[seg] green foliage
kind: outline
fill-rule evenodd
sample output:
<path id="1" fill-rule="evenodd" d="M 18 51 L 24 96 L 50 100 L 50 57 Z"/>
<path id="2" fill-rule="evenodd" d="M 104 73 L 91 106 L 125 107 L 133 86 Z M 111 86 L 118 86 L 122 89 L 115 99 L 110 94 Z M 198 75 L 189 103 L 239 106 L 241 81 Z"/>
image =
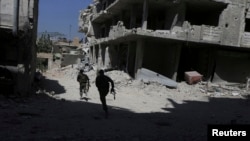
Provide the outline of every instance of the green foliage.
<path id="1" fill-rule="evenodd" d="M 53 44 L 52 45 L 52 41 L 50 39 L 50 35 L 45 32 L 46 33 L 42 34 L 42 36 L 38 39 L 37 46 L 37 52 L 51 53 Z"/>
<path id="2" fill-rule="evenodd" d="M 52 51 L 53 44 L 51 40 L 50 39 L 50 35 L 45 32 L 45 34 L 44 32 L 38 40 L 37 45 L 37 52 L 40 53 L 51 53 Z M 38 58 L 36 64 L 36 68 L 41 69 L 39 70 L 45 71 L 47 69 L 48 65 L 48 60 L 46 59 Z"/>
<path id="3" fill-rule="evenodd" d="M 46 69 L 47 71 L 48 65 L 48 59 L 43 59 L 39 58 L 38 60 L 37 58 L 36 68 L 39 68 L 37 69 L 42 70 L 43 73 Z"/>

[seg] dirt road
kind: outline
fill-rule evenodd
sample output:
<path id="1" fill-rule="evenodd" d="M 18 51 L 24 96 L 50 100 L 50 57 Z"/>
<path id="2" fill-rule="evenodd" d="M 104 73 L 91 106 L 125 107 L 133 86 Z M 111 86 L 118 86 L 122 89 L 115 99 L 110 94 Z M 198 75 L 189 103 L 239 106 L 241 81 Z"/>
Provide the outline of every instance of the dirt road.
<path id="1" fill-rule="evenodd" d="M 0 129 L 2 129 L 0 133 L 1 140 L 5 141 L 15 140 L 22 141 L 33 140 L 37 141 L 52 140 L 61 140 L 106 141 L 188 141 L 203 141 L 207 139 L 207 124 L 230 124 L 234 123 L 245 124 L 250 124 L 250 119 L 249 108 L 250 104 L 249 100 L 238 96 L 227 96 L 211 97 L 201 92 L 200 89 L 201 85 L 187 85 L 185 82 L 179 83 L 177 89 L 170 89 L 155 83 L 145 84 L 143 82 L 132 80 L 125 73 L 118 71 L 107 72 L 107 74 L 114 80 L 117 93 L 115 101 L 110 93 L 107 97 L 107 103 L 109 107 L 110 115 L 108 119 L 105 118 L 101 107 L 98 93 L 94 83 L 95 79 L 95 72 L 93 71 L 87 73 L 91 81 L 91 85 L 89 93 L 89 101 L 80 100 L 79 91 L 79 85 L 76 80 L 77 71 L 73 70 L 67 70 L 63 71 L 54 71 L 46 73 L 46 79 L 42 82 L 46 93 L 35 94 L 26 98 L 10 98 L 0 97 Z"/>

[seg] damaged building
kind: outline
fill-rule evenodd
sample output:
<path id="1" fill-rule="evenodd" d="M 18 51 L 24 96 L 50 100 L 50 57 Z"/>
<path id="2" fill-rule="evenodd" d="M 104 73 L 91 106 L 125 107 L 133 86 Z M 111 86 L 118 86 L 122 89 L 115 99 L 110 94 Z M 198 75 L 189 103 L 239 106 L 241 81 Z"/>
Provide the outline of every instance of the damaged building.
<path id="1" fill-rule="evenodd" d="M 88 7 L 80 12 L 79 21 L 79 31 L 85 33 L 86 37 L 86 44 L 90 49 L 90 58 L 92 62 L 97 64 L 103 68 L 118 68 L 125 71 L 135 79 L 142 68 L 148 69 L 177 81 L 183 81 L 185 71 L 196 71 L 200 73 L 205 81 L 210 80 L 214 82 L 222 80 L 232 82 L 246 82 L 246 78 L 250 76 L 250 13 L 250 0 L 132 0 L 95 0 Z"/>
<path id="2" fill-rule="evenodd" d="M 0 58 L 0 94 L 16 94 L 25 95 L 29 93 L 31 88 L 34 76 L 36 60 L 36 39 L 37 33 L 38 11 L 38 0 L 0 0 L 0 41 L 1 45 Z"/>
<path id="3" fill-rule="evenodd" d="M 78 64 L 80 61 L 84 56 L 83 52 L 81 46 L 80 48 L 79 39 L 75 37 L 72 43 L 62 42 L 55 42 L 55 44 L 53 46 L 53 51 L 52 51 L 54 58 L 55 61 L 58 60 L 60 64 L 60 67 L 64 67 L 69 65 Z"/>

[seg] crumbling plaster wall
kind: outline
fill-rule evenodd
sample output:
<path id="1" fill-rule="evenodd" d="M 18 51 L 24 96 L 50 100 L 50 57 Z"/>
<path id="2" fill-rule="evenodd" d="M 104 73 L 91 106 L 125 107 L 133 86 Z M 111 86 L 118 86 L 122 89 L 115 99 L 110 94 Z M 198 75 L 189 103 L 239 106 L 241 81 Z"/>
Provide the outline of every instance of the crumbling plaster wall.
<path id="1" fill-rule="evenodd" d="M 223 31 L 221 35 L 221 44 L 225 45 L 240 46 L 241 38 L 241 32 L 243 31 L 244 25 L 245 0 L 240 1 L 234 0 L 215 0 L 215 2 L 220 2 L 227 3 L 229 4 L 227 8 L 222 13 L 220 17 L 219 27 Z M 185 6 L 183 2 L 182 2 L 176 6 L 167 8 L 173 10 L 168 10 L 164 13 L 165 17 L 165 22 L 164 29 L 168 29 L 173 27 L 174 26 L 182 26 L 183 22 L 184 22 L 185 12 Z M 91 37 L 95 36 L 98 38 L 102 37 L 101 35 L 102 30 L 100 26 L 105 27 L 105 37 L 107 37 L 107 34 L 110 26 L 116 24 L 111 20 L 110 19 L 109 23 L 102 23 L 102 25 L 95 23 L 95 25 L 89 25 L 88 28 L 89 28 L 86 36 L 91 35 Z M 97 1 L 95 5 L 91 5 L 93 6 L 89 9 L 95 9 L 94 7 L 98 7 L 98 5 L 102 5 L 102 3 L 112 3 L 113 1 L 102 0 L 101 2 Z M 125 26 L 126 25 L 131 25 L 125 20 L 129 18 L 124 18 L 124 16 L 120 16 L 120 20 L 123 20 Z M 123 15 L 130 15 L 130 11 L 121 11 L 121 13 L 128 13 L 126 14 L 120 14 Z M 126 26 L 127 30 L 130 27 L 134 27 L 132 26 Z M 154 19 L 148 19 L 149 23 Z M 91 20 L 91 18 L 85 19 L 86 21 Z M 134 19 L 139 19 L 142 17 L 137 17 Z M 233 32 L 233 34 L 229 34 L 229 32 Z M 151 11 L 149 9 L 149 15 Z M 151 22 L 152 24 L 155 22 Z M 184 11 L 182 12 L 179 11 Z M 90 17 L 92 16 L 87 16 Z"/>
<path id="2" fill-rule="evenodd" d="M 249 50 L 249 39 L 248 34 L 245 30 L 246 23 L 244 19 L 248 18 L 249 0 L 228 0 L 224 2 L 229 4 L 227 8 L 222 12 L 220 19 L 219 27 L 222 29 L 221 42 L 222 45 L 227 45 L 223 48 L 218 48 L 216 56 L 216 65 L 214 77 L 214 82 L 218 81 L 225 80 L 232 82 L 245 82 L 246 78 L 250 76 L 249 58 L 250 51 Z M 245 48 L 233 48 L 241 46 Z"/>
<path id="3" fill-rule="evenodd" d="M 230 47 L 234 46 L 238 48 L 241 44 L 242 33 L 244 32 L 244 26 L 246 6 L 246 0 L 215 0 L 213 1 L 227 4 L 227 6 L 220 15 L 219 20 L 218 26 L 202 25 L 189 25 L 185 22 L 185 5 L 181 4 L 176 7 L 169 8 L 170 10 L 165 10 L 165 22 L 164 29 L 172 31 L 174 26 L 179 26 L 183 33 L 179 31 L 178 35 L 181 35 L 181 38 L 185 39 L 186 37 L 187 42 L 192 41 L 199 43 L 201 41 L 208 44 L 213 42 L 214 46 L 212 48 L 208 45 L 198 45 L 191 46 L 194 56 L 192 57 L 194 61 L 190 63 L 191 68 L 184 68 L 180 73 L 191 70 L 197 70 L 203 74 L 207 78 L 211 77 L 216 58 L 214 47 L 219 48 L 221 45 Z M 138 46 L 136 41 L 128 45 L 127 70 L 132 77 L 136 73 L 136 69 L 142 67 L 146 67 L 171 78 L 176 77 L 176 67 L 178 64 L 178 60 L 176 56 L 178 51 L 179 45 L 169 43 L 165 44 L 154 43 L 153 41 L 150 41 L 143 46 L 144 49 L 143 58 L 142 60 L 137 60 L 136 57 L 141 50 L 136 50 Z M 121 20 L 124 18 L 123 15 L 127 15 L 125 20 L 128 22 L 128 18 L 132 18 L 129 23 L 124 23 L 126 25 L 131 25 L 126 27 L 127 29 L 137 27 L 134 23 L 143 17 L 135 17 L 131 16 L 131 11 L 123 11 L 118 17 L 113 17 L 112 21 L 112 25 L 117 24 L 113 21 Z M 117 51 L 120 45 L 114 45 L 108 44 L 109 48 L 109 54 L 110 62 L 112 66 L 119 66 L 119 60 Z M 109 38 L 114 39 L 123 36 L 126 30 L 124 26 L 120 26 L 122 27 L 117 29 L 118 25 L 111 27 L 111 31 L 109 33 Z M 99 24 L 96 24 L 93 31 L 97 31 L 92 34 L 98 38 L 99 33 L 101 30 Z M 222 63 L 224 59 L 229 57 L 224 57 L 219 55 L 218 57 L 219 59 L 217 65 Z M 226 70 L 229 66 L 216 68 L 216 70 Z M 92 49 L 93 55 L 99 56 L 95 52 L 99 49 L 94 49 L 95 47 Z M 142 66 L 138 65 L 138 61 L 142 61 Z M 149 16 L 149 22 L 154 19 Z M 94 57 L 95 63 L 97 59 L 98 61 L 98 57 Z M 187 33 L 186 35 L 184 30 L 189 29 Z M 183 12 L 178 11 L 178 6 Z M 142 16 L 142 14 L 135 14 L 138 16 Z M 184 45 L 182 46 L 185 48 L 188 46 Z M 227 79 L 225 76 L 221 78 Z M 237 57 L 232 57 L 237 60 Z M 111 25 L 110 22 L 107 26 Z M 229 58 L 230 61 L 233 58 Z M 155 24 L 159 27 L 156 23 L 152 23 Z M 246 62 L 244 61 L 238 61 L 241 62 Z M 191 57 L 187 55 L 186 57 Z M 186 59 L 184 56 L 184 61 Z M 127 12 L 127 14 L 123 13 Z M 183 58 L 179 59 L 183 60 Z"/>
<path id="4" fill-rule="evenodd" d="M 222 45 L 239 46 L 240 46 L 241 40 L 242 31 L 244 31 L 245 12 L 245 6 L 242 6 L 231 4 L 229 5 L 228 5 L 227 9 L 224 10 L 220 17 L 220 20 L 219 25 L 221 28 L 222 29 L 221 42 Z"/>

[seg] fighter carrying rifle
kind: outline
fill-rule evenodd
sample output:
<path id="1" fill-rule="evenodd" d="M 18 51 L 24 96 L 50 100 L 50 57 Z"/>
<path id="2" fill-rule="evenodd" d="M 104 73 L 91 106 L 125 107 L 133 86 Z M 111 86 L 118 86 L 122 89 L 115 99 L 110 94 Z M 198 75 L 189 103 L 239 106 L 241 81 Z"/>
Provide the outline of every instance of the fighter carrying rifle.
<path id="1" fill-rule="evenodd" d="M 115 94 L 114 85 L 114 84 L 113 80 L 109 77 L 105 75 L 104 74 L 104 70 L 100 70 L 99 73 L 100 74 L 96 77 L 96 81 L 95 82 L 99 92 L 100 98 L 102 105 L 103 109 L 105 112 L 106 119 L 108 116 L 108 108 L 106 102 L 106 97 L 109 92 L 110 85 L 111 83 L 111 87 L 110 92 L 111 93 Z M 115 96 L 114 94 L 114 98 L 115 100 Z"/>
<path id="2" fill-rule="evenodd" d="M 84 92 L 86 96 L 85 100 L 86 99 L 87 101 L 88 97 L 87 99 L 87 94 L 89 90 L 90 85 L 89 82 L 89 77 L 85 74 L 84 74 L 82 69 L 81 69 L 77 77 L 77 81 L 79 82 L 80 86 L 80 99 L 82 99 L 82 96 Z"/>

